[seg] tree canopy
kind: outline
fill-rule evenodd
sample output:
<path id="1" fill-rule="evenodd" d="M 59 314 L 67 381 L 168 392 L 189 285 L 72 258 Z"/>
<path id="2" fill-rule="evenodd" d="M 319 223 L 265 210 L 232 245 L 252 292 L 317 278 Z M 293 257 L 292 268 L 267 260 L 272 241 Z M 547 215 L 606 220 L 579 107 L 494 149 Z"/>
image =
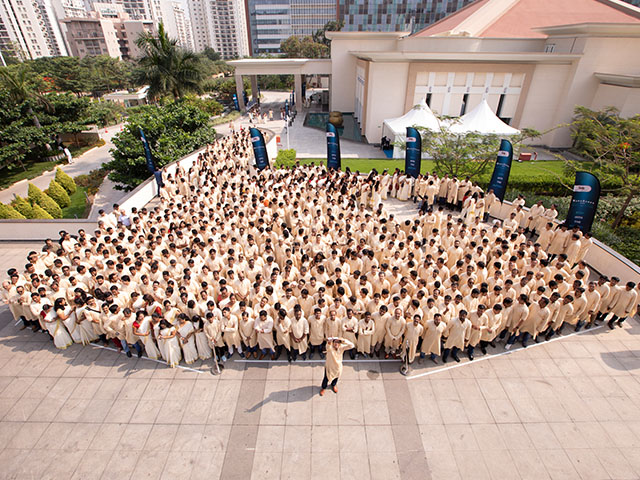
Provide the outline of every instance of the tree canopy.
<path id="1" fill-rule="evenodd" d="M 24 162 L 51 156 L 51 142 L 56 135 L 68 133 L 78 133 L 84 130 L 88 124 L 99 123 L 108 116 L 107 110 L 113 111 L 114 105 L 104 105 L 94 102 L 87 96 L 80 97 L 70 93 L 42 93 L 39 89 L 42 85 L 38 78 L 28 74 L 28 70 L 25 66 L 23 69 L 0 68 L 0 169 L 24 168 Z"/>
<path id="2" fill-rule="evenodd" d="M 302 37 L 302 38 L 293 35 L 281 42 L 281 50 L 288 58 L 328 58 L 330 54 L 330 50 L 328 46 L 323 43 L 316 42 L 311 36 Z"/>
<path id="3" fill-rule="evenodd" d="M 344 21 L 328 21 L 322 29 L 318 29 L 313 35 L 312 37 L 315 42 L 330 46 L 331 41 L 325 35 L 327 31 L 340 31 L 344 26 Z"/>
<path id="4" fill-rule="evenodd" d="M 589 160 L 589 162 L 568 162 L 570 168 L 591 171 L 602 181 L 607 181 L 615 178 L 622 182 L 622 186 L 616 190 L 618 194 L 624 195 L 625 199 L 612 225 L 614 229 L 620 225 L 626 210 L 634 196 L 640 194 L 640 114 L 627 118 L 620 117 L 620 111 L 613 107 L 606 108 L 599 111 L 594 111 L 579 105 L 575 110 L 575 115 L 571 127 L 571 132 L 574 143 L 573 147 L 576 152 Z"/>
<path id="5" fill-rule="evenodd" d="M 44 57 L 14 65 L 8 65 L 7 70 L 13 73 L 23 71 L 29 78 L 32 85 L 42 92 L 70 92 L 78 94 L 90 93 L 96 97 L 114 90 L 132 87 L 131 72 L 132 67 L 130 63 L 104 55 L 99 56 L 88 56 L 83 58 L 73 57 Z"/>
<path id="6" fill-rule="evenodd" d="M 111 171 L 109 178 L 118 184 L 115 188 L 131 190 L 147 179 L 151 174 L 147 169 L 143 146 L 140 139 L 139 128 L 143 128 L 151 150 L 156 167 L 161 167 L 170 163 L 206 144 L 215 138 L 215 130 L 208 125 L 210 115 L 186 100 L 178 100 L 164 106 L 148 105 L 136 108 L 136 112 L 130 115 L 125 129 L 112 139 L 116 148 L 111 150 L 113 160 L 103 166 Z"/>
<path id="7" fill-rule="evenodd" d="M 136 45 L 143 51 L 142 55 L 138 60 L 135 78 L 139 84 L 149 84 L 149 96 L 156 99 L 165 96 L 172 96 L 177 99 L 190 92 L 200 92 L 203 79 L 203 71 L 200 56 L 190 51 L 183 49 L 178 45 L 178 41 L 169 37 L 161 22 L 158 26 L 158 33 L 146 32 L 140 35 L 136 41 Z"/>
<path id="8" fill-rule="evenodd" d="M 433 158 L 438 173 L 461 178 L 469 177 L 472 181 L 486 172 L 487 168 L 495 162 L 500 144 L 500 137 L 496 135 L 487 135 L 474 132 L 463 134 L 458 134 L 451 132 L 448 126 L 451 122 L 457 122 L 455 118 L 443 116 L 439 116 L 440 130 L 432 131 L 423 127 L 417 127 L 422 137 L 422 149 Z M 510 139 L 514 147 L 514 151 L 518 150 L 524 139 L 540 137 L 540 133 L 531 129 L 522 129 L 522 133 Z"/>

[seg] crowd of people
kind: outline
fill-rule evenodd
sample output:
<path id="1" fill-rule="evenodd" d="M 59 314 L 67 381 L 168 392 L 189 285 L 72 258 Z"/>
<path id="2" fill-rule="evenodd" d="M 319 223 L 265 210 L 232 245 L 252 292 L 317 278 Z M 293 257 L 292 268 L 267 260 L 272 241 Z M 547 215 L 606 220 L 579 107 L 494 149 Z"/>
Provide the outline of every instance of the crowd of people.
<path id="1" fill-rule="evenodd" d="M 125 211 L 116 205 L 111 213 L 101 213 L 95 232 L 61 233 L 59 240 L 47 240 L 40 252 L 30 251 L 25 267 L 10 269 L 2 291 L 16 322 L 49 335 L 57 348 L 64 349 L 75 343 L 104 342 L 128 353 L 166 361 L 169 366 L 216 358 L 225 361 L 236 354 L 247 359 L 324 358 L 327 339 L 341 338 L 340 354 L 346 349 L 351 358 L 408 356 L 410 362 L 458 360 L 463 351 L 471 359 L 502 342 L 508 350 L 515 342 L 545 341 L 567 328 L 577 331 L 605 320 L 611 329 L 636 313 L 639 289 L 632 283 L 623 284 L 615 277 L 594 279 L 584 258 L 592 242 L 590 235 L 553 223 L 558 211 L 538 205 L 525 212 L 523 198 L 516 199 L 508 219 L 485 223 L 498 203 L 492 191 L 485 193 L 472 181 L 431 174 L 412 179 L 401 172 L 363 175 L 348 171 L 328 171 L 324 166 L 309 164 L 287 169 L 254 169 L 248 131 L 240 130 L 210 144 L 192 165 L 164 175 L 159 206 Z M 384 206 L 389 197 L 416 202 L 416 218 L 399 222 Z"/>

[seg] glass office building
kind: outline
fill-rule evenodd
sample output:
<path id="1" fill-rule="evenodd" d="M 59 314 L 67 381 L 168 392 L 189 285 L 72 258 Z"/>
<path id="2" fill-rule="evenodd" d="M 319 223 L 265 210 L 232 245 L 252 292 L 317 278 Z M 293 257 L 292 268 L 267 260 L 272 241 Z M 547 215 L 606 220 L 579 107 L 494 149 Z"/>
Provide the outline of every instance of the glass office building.
<path id="1" fill-rule="evenodd" d="M 457 11 L 474 0 L 338 0 L 338 18 L 344 22 L 343 31 L 408 31 L 415 32 Z"/>
<path id="2" fill-rule="evenodd" d="M 301 36 L 308 36 L 320 29 L 328 22 L 336 19 L 336 0 L 246 0 L 246 7 L 249 27 L 251 54 L 256 55 L 274 53 L 280 53 L 280 43 L 292 35 Z"/>

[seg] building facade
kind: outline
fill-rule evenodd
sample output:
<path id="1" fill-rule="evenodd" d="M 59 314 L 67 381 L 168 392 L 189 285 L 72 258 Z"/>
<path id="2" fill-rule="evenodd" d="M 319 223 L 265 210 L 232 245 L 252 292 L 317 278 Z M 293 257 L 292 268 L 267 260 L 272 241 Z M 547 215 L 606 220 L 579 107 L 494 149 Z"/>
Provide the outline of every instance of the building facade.
<path id="1" fill-rule="evenodd" d="M 247 20 L 249 27 L 249 37 L 252 55 L 279 53 L 281 42 L 292 35 L 300 37 L 311 35 L 323 27 L 327 22 L 336 20 L 336 2 L 329 0 L 246 0 Z"/>
<path id="2" fill-rule="evenodd" d="M 208 47 L 212 48 L 221 54 L 224 59 L 241 57 L 249 55 L 249 46 L 245 5 L 244 0 L 211 0 L 204 2 L 197 0 L 189 0 L 189 9 L 195 50 L 199 52 Z"/>
<path id="3" fill-rule="evenodd" d="M 50 0 L 0 0 L 0 49 L 6 52 L 14 52 L 19 51 L 21 55 L 27 58 L 37 58 L 47 56 L 54 56 L 67 55 L 66 45 Z"/>
<path id="4" fill-rule="evenodd" d="M 380 142 L 384 120 L 401 116 L 423 100 L 438 114 L 456 116 L 469 112 L 484 99 L 499 117 L 515 128 L 532 128 L 545 133 L 536 143 L 561 148 L 571 146 L 570 129 L 554 127 L 571 123 L 576 105 L 599 109 L 609 106 L 617 107 L 624 117 L 640 113 L 640 76 L 635 59 L 640 48 L 640 9 L 615 0 L 568 0 L 573 8 L 567 9 L 554 0 L 515 0 L 506 8 L 498 9 L 506 4 L 500 0 L 478 0 L 463 10 L 413 35 L 389 32 L 327 32 L 331 40 L 331 110 L 354 112 L 363 134 L 369 142 Z"/>
<path id="5" fill-rule="evenodd" d="M 173 21 L 175 25 L 175 36 L 178 40 L 180 45 L 184 48 L 192 50 L 194 49 L 192 30 L 190 19 L 181 3 L 177 2 L 171 2 L 173 13 Z"/>
<path id="6" fill-rule="evenodd" d="M 132 20 L 121 5 L 104 3 L 94 3 L 93 10 L 88 17 L 66 18 L 62 20 L 66 31 L 67 44 L 72 55 L 80 57 L 102 55 L 108 55 L 115 58 L 128 59 L 137 58 L 141 53 L 135 42 L 142 33 L 154 31 L 154 23 L 149 20 Z"/>
<path id="7" fill-rule="evenodd" d="M 342 31 L 384 31 L 388 32 L 401 31 L 415 32 L 454 13 L 474 0 L 403 0 L 399 1 L 377 0 L 337 0 L 337 19 L 345 23 Z"/>

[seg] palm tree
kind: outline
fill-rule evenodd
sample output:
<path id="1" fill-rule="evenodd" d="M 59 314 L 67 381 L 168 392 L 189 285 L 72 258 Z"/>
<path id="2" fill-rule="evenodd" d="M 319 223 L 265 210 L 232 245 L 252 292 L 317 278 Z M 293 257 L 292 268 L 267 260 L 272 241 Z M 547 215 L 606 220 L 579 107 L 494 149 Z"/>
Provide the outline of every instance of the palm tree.
<path id="1" fill-rule="evenodd" d="M 27 68 L 20 68 L 15 71 L 11 71 L 7 66 L 0 68 L 0 80 L 3 86 L 9 94 L 11 100 L 18 105 L 26 104 L 27 108 L 26 112 L 32 119 L 34 126 L 41 129 L 42 127 L 39 120 L 32 107 L 32 102 L 42 106 L 48 111 L 52 111 L 53 107 L 46 97 L 36 90 L 29 82 Z M 47 142 L 45 145 L 47 150 L 51 151 L 51 147 Z"/>
<path id="2" fill-rule="evenodd" d="M 169 38 L 162 23 L 159 23 L 157 35 L 147 32 L 140 35 L 136 41 L 136 45 L 143 51 L 143 55 L 138 61 L 138 82 L 149 85 L 149 95 L 154 98 L 169 94 L 176 98 L 181 98 L 186 92 L 199 92 L 203 77 L 200 64 L 200 58 L 195 53 L 180 48 L 177 44 L 177 40 Z"/>

